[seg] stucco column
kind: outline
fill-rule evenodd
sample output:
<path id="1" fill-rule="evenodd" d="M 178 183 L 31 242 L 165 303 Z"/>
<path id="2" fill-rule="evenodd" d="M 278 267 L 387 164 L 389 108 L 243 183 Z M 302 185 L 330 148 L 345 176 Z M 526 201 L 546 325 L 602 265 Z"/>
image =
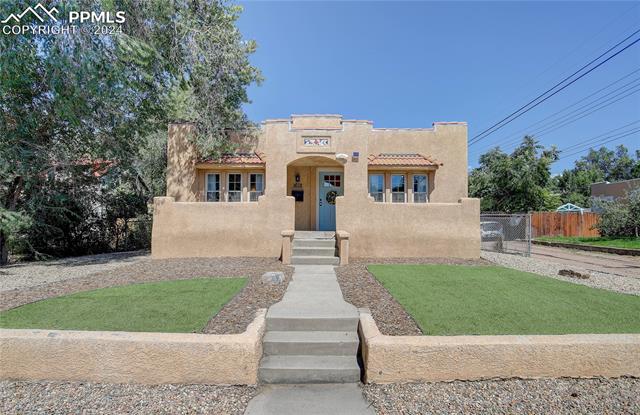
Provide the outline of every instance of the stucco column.
<path id="1" fill-rule="evenodd" d="M 167 185 L 166 196 L 174 197 L 177 202 L 189 201 L 188 202 L 196 201 L 197 185 L 195 164 L 197 160 L 197 151 L 191 139 L 192 134 L 195 132 L 195 125 L 188 123 L 180 124 L 169 124 L 168 131 L 167 154 L 167 171 L 166 175 Z"/>
<path id="2" fill-rule="evenodd" d="M 288 265 L 291 263 L 292 245 L 292 241 L 295 231 L 293 230 L 285 230 L 281 232 L 282 238 L 282 251 L 281 255 L 283 265 Z"/>
<path id="3" fill-rule="evenodd" d="M 340 266 L 348 265 L 349 255 L 349 239 L 350 235 L 347 231 L 338 230 L 336 233 L 338 243 L 338 247 L 340 262 Z"/>

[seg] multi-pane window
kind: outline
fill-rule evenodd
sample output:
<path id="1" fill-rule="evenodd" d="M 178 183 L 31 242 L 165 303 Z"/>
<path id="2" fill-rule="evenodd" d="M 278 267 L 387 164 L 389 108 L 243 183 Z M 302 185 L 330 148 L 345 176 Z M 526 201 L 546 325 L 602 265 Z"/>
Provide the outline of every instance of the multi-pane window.
<path id="1" fill-rule="evenodd" d="M 207 179 L 206 184 L 206 202 L 221 202 L 220 181 L 220 174 L 215 173 L 205 175 Z"/>
<path id="2" fill-rule="evenodd" d="M 392 203 L 405 203 L 405 194 L 406 190 L 405 175 L 391 175 L 391 183 Z"/>
<path id="3" fill-rule="evenodd" d="M 242 202 L 242 175 L 239 173 L 229 173 L 227 176 L 227 184 L 228 202 Z"/>
<path id="4" fill-rule="evenodd" d="M 427 175 L 413 175 L 413 203 L 426 203 L 428 200 L 428 180 Z"/>
<path id="5" fill-rule="evenodd" d="M 341 185 L 341 176 L 339 175 L 324 175 L 323 179 L 325 188 L 326 187 L 340 187 Z"/>
<path id="6" fill-rule="evenodd" d="M 384 175 L 380 174 L 370 174 L 369 177 L 369 194 L 373 198 L 375 202 L 384 202 Z"/>
<path id="7" fill-rule="evenodd" d="M 264 175 L 261 173 L 251 173 L 249 176 L 249 201 L 258 201 L 258 197 L 264 194 Z"/>

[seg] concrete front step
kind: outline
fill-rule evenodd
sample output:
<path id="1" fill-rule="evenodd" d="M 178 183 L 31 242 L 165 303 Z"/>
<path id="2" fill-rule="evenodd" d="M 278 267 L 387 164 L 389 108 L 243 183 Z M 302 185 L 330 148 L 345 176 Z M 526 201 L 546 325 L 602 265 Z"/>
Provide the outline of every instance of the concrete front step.
<path id="1" fill-rule="evenodd" d="M 336 251 L 335 247 L 294 247 L 292 251 L 292 256 L 328 256 L 333 257 L 336 255 Z"/>
<path id="2" fill-rule="evenodd" d="M 298 355 L 287 355 L 283 356 L 266 356 L 262 359 L 259 371 L 259 378 L 261 382 L 266 383 L 292 384 L 297 383 L 341 383 L 358 382 L 360 378 L 360 369 L 355 356 L 320 356 Z"/>
<path id="3" fill-rule="evenodd" d="M 293 255 L 291 258 L 291 264 L 294 265 L 339 265 L 339 258 L 334 256 L 299 256 Z"/>
<path id="4" fill-rule="evenodd" d="M 271 331 L 266 333 L 263 342 L 263 350 L 266 355 L 331 355 L 356 356 L 359 343 L 357 332 L 321 331 Z"/>
<path id="5" fill-rule="evenodd" d="M 293 239 L 293 245 L 292 243 L 293 248 L 317 247 L 322 248 L 335 248 L 337 242 L 333 239 Z"/>
<path id="6" fill-rule="evenodd" d="M 358 326 L 358 316 L 353 317 L 349 315 L 326 315 L 318 314 L 314 316 L 308 314 L 303 317 L 300 316 L 305 310 L 301 310 L 298 316 L 288 316 L 284 315 L 278 316 L 267 316 L 266 323 L 266 327 L 267 331 L 356 331 Z"/>

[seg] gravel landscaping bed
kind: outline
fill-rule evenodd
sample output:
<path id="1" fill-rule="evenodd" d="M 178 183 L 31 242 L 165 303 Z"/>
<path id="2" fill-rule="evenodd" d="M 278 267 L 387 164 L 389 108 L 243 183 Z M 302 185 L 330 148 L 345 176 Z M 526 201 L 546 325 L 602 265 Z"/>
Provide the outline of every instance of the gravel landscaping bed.
<path id="1" fill-rule="evenodd" d="M 376 323 L 382 334 L 389 335 L 422 335 L 422 332 L 416 323 L 404 309 L 378 281 L 367 270 L 367 264 L 443 264 L 466 265 L 491 265 L 485 260 L 465 260 L 449 258 L 400 258 L 372 259 L 360 258 L 350 260 L 349 265 L 336 268 L 337 277 L 345 300 L 359 308 L 369 308 Z"/>
<path id="2" fill-rule="evenodd" d="M 48 261 L 38 261 L 14 263 L 0 267 L 0 292 L 5 291 L 30 287 L 65 280 L 84 277 L 94 273 L 108 270 L 142 261 L 150 261 L 149 253 L 144 251 L 111 253 L 59 259 Z"/>
<path id="3" fill-rule="evenodd" d="M 248 402 L 257 392 L 257 387 L 241 386 L 190 385 L 161 385 L 99 384 L 72 382 L 14 382 L 2 381 L 0 385 L 0 413 L 7 414 L 75 413 L 92 414 L 178 414 L 243 414 Z"/>
<path id="4" fill-rule="evenodd" d="M 481 257 L 496 264 L 515 269 L 542 275 L 569 282 L 628 294 L 640 295 L 640 275 L 633 277 L 604 273 L 586 269 L 543 260 L 535 258 L 486 251 L 482 251 Z M 561 269 L 570 269 L 582 273 L 588 274 L 591 277 L 587 279 L 580 279 L 557 275 Z"/>
<path id="5" fill-rule="evenodd" d="M 35 301 L 77 292 L 128 284 L 155 281 L 213 277 L 247 277 L 248 281 L 246 287 L 214 316 L 203 331 L 207 333 L 230 334 L 243 332 L 248 324 L 253 320 L 258 309 L 268 307 L 282 298 L 292 274 L 292 267 L 284 266 L 278 259 L 272 258 L 223 257 L 219 258 L 184 258 L 141 261 L 131 264 L 101 271 L 87 276 L 64 280 L 26 288 L 0 292 L 0 311 L 12 308 Z M 263 284 L 260 278 L 266 271 L 284 271 L 286 281 L 277 285 Z"/>
<path id="6" fill-rule="evenodd" d="M 380 385 L 363 385 L 363 394 L 372 404 L 378 414 L 486 414 L 582 414 L 586 413 L 633 414 L 640 413 L 640 379 L 632 378 L 602 379 L 592 379 L 490 380 L 483 381 L 398 384 Z"/>

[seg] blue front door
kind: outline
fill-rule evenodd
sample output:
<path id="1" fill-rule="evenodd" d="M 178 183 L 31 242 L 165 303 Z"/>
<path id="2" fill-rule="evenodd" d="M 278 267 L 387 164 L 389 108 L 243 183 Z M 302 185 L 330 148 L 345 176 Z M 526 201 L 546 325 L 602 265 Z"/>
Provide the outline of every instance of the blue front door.
<path id="1" fill-rule="evenodd" d="M 336 219 L 335 200 L 337 196 L 343 195 L 343 186 L 342 173 L 334 172 L 324 172 L 322 170 L 319 174 L 318 209 L 318 230 L 323 231 L 336 231 Z"/>

